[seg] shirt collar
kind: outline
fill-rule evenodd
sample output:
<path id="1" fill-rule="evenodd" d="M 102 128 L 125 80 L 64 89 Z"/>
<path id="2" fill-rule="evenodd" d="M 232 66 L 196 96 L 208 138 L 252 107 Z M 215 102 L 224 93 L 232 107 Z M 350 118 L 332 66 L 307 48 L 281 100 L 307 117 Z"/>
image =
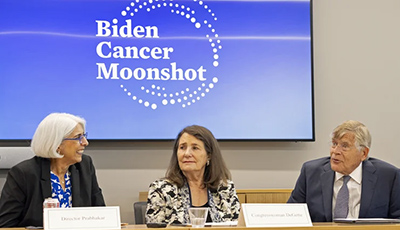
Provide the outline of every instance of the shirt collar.
<path id="1" fill-rule="evenodd" d="M 359 184 L 361 184 L 362 178 L 362 161 L 357 168 L 349 175 L 353 180 Z M 341 179 L 344 175 L 345 174 L 338 173 L 340 172 L 335 172 L 335 182 Z"/>

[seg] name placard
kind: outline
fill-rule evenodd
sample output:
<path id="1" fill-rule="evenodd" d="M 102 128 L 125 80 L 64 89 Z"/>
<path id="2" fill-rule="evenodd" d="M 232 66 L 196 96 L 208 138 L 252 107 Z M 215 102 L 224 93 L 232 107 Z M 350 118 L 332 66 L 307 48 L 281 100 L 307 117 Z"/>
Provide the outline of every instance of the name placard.
<path id="1" fill-rule="evenodd" d="M 312 222 L 309 213 L 308 208 L 306 204 L 253 204 L 245 203 L 247 204 L 242 204 L 242 208 L 244 220 L 245 227 L 295 227 L 312 226 Z"/>
<path id="2" fill-rule="evenodd" d="M 89 230 L 97 229 L 95 230 L 121 229 L 120 216 L 120 211 L 119 206 L 110 206 L 106 207 L 86 207 L 64 208 L 44 208 L 44 229 L 49 230 L 77 230 L 75 229 L 84 230 Z"/>

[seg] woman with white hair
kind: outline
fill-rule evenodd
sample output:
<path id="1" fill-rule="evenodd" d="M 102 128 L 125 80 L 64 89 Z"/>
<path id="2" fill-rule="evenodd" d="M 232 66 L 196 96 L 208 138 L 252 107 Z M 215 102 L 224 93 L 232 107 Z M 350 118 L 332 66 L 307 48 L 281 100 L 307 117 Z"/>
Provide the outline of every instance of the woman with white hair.
<path id="1" fill-rule="evenodd" d="M 43 200 L 50 197 L 58 199 L 60 203 L 60 207 L 74 207 L 105 206 L 103 195 L 97 181 L 95 170 L 92 160 L 89 156 L 83 154 L 85 147 L 89 144 L 86 138 L 85 123 L 85 119 L 66 113 L 52 113 L 42 120 L 38 126 L 31 142 L 31 147 L 36 156 L 20 163 L 10 169 L 0 197 L 0 227 L 10 227 L 43 226 Z"/>

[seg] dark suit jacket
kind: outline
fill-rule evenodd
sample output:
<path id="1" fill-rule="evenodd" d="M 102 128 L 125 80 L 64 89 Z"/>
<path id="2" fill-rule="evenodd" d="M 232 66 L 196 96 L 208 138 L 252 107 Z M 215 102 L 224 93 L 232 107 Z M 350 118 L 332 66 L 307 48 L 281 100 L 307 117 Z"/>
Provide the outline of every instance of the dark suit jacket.
<path id="1" fill-rule="evenodd" d="M 383 161 L 373 158 L 369 158 L 362 163 L 362 185 L 359 218 L 400 218 L 400 173 L 399 169 Z M 303 166 L 295 187 L 287 203 L 307 203 L 311 218 L 313 222 L 332 222 L 332 210 L 333 188 L 335 173 L 331 168 L 330 162 L 330 158 L 326 157 L 306 162 Z"/>
<path id="2" fill-rule="evenodd" d="M 22 162 L 10 169 L 0 198 L 0 227 L 14 227 L 39 226 L 43 226 L 43 202 L 45 198 L 51 197 L 50 164 L 50 159 L 35 156 L 28 160 Z M 86 155 L 82 155 L 82 161 L 69 167 L 71 173 L 72 195 L 72 207 L 104 206 L 105 204 L 101 190 L 98 185 L 94 166 L 90 157 Z"/>

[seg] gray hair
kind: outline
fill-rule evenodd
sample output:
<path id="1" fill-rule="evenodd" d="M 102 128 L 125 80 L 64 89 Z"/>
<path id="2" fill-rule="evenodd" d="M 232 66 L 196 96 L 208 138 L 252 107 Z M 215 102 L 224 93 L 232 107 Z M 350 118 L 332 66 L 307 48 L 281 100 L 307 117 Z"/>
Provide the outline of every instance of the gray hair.
<path id="1" fill-rule="evenodd" d="M 353 133 L 355 136 L 355 144 L 360 152 L 362 148 L 366 148 L 365 147 L 369 149 L 371 145 L 371 136 L 369 131 L 367 127 L 362 123 L 358 121 L 350 120 L 344 122 L 335 128 L 332 133 L 331 136 L 332 139 L 341 139 L 345 134 L 349 133 Z"/>
<path id="2" fill-rule="evenodd" d="M 42 120 L 38 126 L 32 139 L 31 143 L 31 147 L 34 153 L 38 156 L 45 158 L 62 158 L 63 156 L 56 152 L 60 145 L 65 137 L 72 133 L 72 132 L 78 124 L 81 124 L 84 130 L 86 122 L 83 118 L 70 114 L 66 113 L 51 113 Z"/>

